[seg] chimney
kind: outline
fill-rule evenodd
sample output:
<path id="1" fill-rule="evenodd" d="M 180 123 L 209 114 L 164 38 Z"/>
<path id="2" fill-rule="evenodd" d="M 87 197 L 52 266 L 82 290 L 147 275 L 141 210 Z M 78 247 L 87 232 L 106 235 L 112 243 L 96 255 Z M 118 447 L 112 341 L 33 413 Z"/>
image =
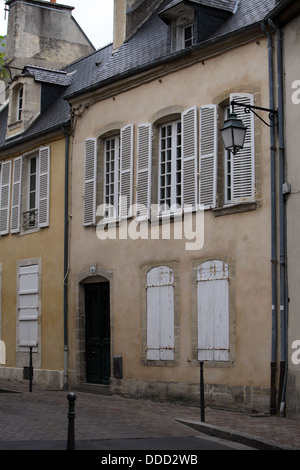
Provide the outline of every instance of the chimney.
<path id="1" fill-rule="evenodd" d="M 140 27 L 153 13 L 163 0 L 114 0 L 114 32 L 113 47 L 115 51 L 118 48 L 129 38 L 134 34 L 135 34 Z"/>
<path id="2" fill-rule="evenodd" d="M 56 3 L 56 0 L 50 0 L 51 3 Z"/>

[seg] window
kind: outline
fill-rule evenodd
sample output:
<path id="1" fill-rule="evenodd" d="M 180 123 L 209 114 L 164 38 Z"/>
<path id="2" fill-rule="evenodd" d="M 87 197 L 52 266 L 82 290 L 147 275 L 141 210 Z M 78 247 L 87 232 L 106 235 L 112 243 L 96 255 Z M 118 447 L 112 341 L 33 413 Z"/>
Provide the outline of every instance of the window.
<path id="1" fill-rule="evenodd" d="M 103 153 L 99 151 L 98 156 L 98 140 L 95 138 L 86 139 L 85 144 L 84 169 L 84 209 L 83 226 L 95 225 L 96 221 L 97 203 L 104 207 L 103 213 L 99 214 L 103 217 L 103 222 L 113 220 L 132 217 L 133 167 L 133 125 L 129 125 L 121 129 L 120 134 L 104 138 Z M 103 170 L 102 174 L 103 180 L 103 194 L 100 201 L 97 201 L 97 173 L 99 165 Z"/>
<path id="2" fill-rule="evenodd" d="M 19 266 L 18 273 L 18 305 L 19 347 L 32 347 L 37 346 L 38 340 L 38 327 L 39 305 L 39 265 L 33 264 L 34 265 Z"/>
<path id="3" fill-rule="evenodd" d="M 177 121 L 172 123 L 167 124 L 160 127 L 159 150 L 160 157 L 159 162 L 160 171 L 159 172 L 159 205 L 162 212 L 170 210 L 173 208 L 181 208 L 182 200 L 181 188 L 182 186 L 182 130 L 181 121 Z"/>
<path id="4" fill-rule="evenodd" d="M 29 160 L 29 170 L 28 193 L 28 210 L 24 214 L 25 217 L 24 224 L 31 228 L 36 226 L 37 202 L 37 188 L 38 180 L 37 157 L 31 157 Z"/>
<path id="5" fill-rule="evenodd" d="M 11 215 L 11 225 L 10 229 L 11 233 L 18 233 L 22 230 L 26 230 L 36 228 L 49 227 L 49 200 L 50 178 L 50 147 L 42 147 L 36 152 L 28 156 L 14 158 L 13 171 L 12 206 Z"/>
<path id="6" fill-rule="evenodd" d="M 119 213 L 120 184 L 120 136 L 115 136 L 105 140 L 104 175 L 104 202 L 107 209 L 105 216 L 109 218 L 114 218 L 118 217 Z"/>
<path id="7" fill-rule="evenodd" d="M 159 266 L 150 270 L 147 275 L 147 285 L 146 283 L 147 292 L 147 360 L 174 360 L 174 273 L 172 269 L 166 266 Z"/>
<path id="8" fill-rule="evenodd" d="M 198 332 L 198 360 L 225 361 L 229 361 L 229 283 L 228 264 L 222 261 L 216 260 L 211 260 L 200 265 L 197 270 L 197 310 Z"/>
<path id="9" fill-rule="evenodd" d="M 21 86 L 18 91 L 17 102 L 17 120 L 20 121 L 22 117 L 23 101 L 23 86 Z"/>
<path id="10" fill-rule="evenodd" d="M 183 28 L 183 48 L 186 48 L 192 46 L 194 43 L 194 26 L 192 25 L 188 25 Z"/>

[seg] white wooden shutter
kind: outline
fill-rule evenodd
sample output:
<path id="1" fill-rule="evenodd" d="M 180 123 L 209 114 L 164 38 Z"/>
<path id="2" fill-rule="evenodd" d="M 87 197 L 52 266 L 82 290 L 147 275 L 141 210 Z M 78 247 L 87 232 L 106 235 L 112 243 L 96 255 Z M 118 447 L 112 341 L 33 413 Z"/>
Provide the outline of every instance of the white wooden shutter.
<path id="1" fill-rule="evenodd" d="M 228 284 L 228 265 L 221 261 L 215 260 L 203 263 L 198 269 L 197 276 L 197 297 L 198 319 L 198 360 L 203 360 L 226 361 L 229 359 L 229 307 Z"/>
<path id="2" fill-rule="evenodd" d="M 188 206 L 195 207 L 197 200 L 197 107 L 192 107 L 182 113 L 182 169 L 183 173 L 182 182 L 182 199 L 183 207 Z"/>
<path id="3" fill-rule="evenodd" d="M 147 278 L 147 359 L 152 360 L 174 360 L 174 277 L 173 270 L 165 266 L 160 266 L 149 271 Z"/>
<path id="4" fill-rule="evenodd" d="M 216 193 L 217 171 L 217 105 L 207 105 L 200 108 L 200 156 L 199 169 L 200 173 L 199 186 L 199 191 L 200 195 L 199 200 L 200 204 L 204 206 L 205 209 L 215 207 L 216 203 Z"/>
<path id="5" fill-rule="evenodd" d="M 22 173 L 22 157 L 19 157 L 14 160 L 13 171 L 13 180 L 12 199 L 11 220 L 11 224 L 10 229 L 11 233 L 19 233 L 20 229 L 20 222 L 21 200 L 21 195 Z"/>
<path id="6" fill-rule="evenodd" d="M 19 269 L 19 295 L 18 300 L 19 302 L 18 307 L 19 315 L 18 319 L 19 323 L 19 346 L 37 346 L 38 338 L 38 317 L 39 301 L 38 297 L 39 289 L 39 265 L 32 265 L 30 266 L 21 266 Z"/>
<path id="7" fill-rule="evenodd" d="M 138 145 L 137 168 L 137 192 L 136 196 L 137 212 L 138 217 L 146 218 L 150 218 L 151 194 L 151 169 L 152 147 L 152 128 L 151 124 L 139 125 L 138 132 Z"/>
<path id="8" fill-rule="evenodd" d="M 234 111 L 237 115 L 238 118 L 242 120 L 247 129 L 244 146 L 236 155 L 233 155 L 233 167 L 232 169 L 233 173 L 232 177 L 233 185 L 233 200 L 237 202 L 247 200 L 254 197 L 255 167 L 254 129 L 254 117 L 253 113 L 246 113 L 242 107 L 234 106 Z M 230 102 L 233 100 L 245 104 L 253 105 L 254 101 L 252 94 L 244 94 L 236 93 L 230 95 Z"/>
<path id="9" fill-rule="evenodd" d="M 127 218 L 132 216 L 132 199 L 133 183 L 132 179 L 133 173 L 133 125 L 129 125 L 121 129 L 120 168 L 120 218 Z"/>
<path id="10" fill-rule="evenodd" d="M 96 188 L 97 166 L 97 138 L 88 138 L 85 142 L 84 172 L 84 208 L 83 225 L 85 226 L 94 225 L 96 218 Z"/>
<path id="11" fill-rule="evenodd" d="M 0 235 L 4 235 L 8 233 L 9 229 L 9 217 L 10 205 L 11 183 L 11 161 L 7 161 L 2 163 L 1 167 L 0 180 Z"/>
<path id="12" fill-rule="evenodd" d="M 45 227 L 49 226 L 49 201 L 50 179 L 50 147 L 44 147 L 39 150 L 39 175 L 38 198 L 38 223 L 39 227 Z"/>

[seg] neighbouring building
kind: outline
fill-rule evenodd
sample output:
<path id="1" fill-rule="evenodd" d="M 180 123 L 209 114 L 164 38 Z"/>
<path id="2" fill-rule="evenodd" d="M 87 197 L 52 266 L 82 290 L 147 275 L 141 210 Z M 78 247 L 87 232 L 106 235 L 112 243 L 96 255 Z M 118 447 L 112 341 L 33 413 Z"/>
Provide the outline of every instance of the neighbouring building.
<path id="1" fill-rule="evenodd" d="M 29 366 L 29 352 L 32 347 L 34 374 L 34 380 L 63 387 L 64 366 L 65 330 L 64 309 L 66 294 L 66 248 L 68 236 L 66 203 L 69 148 L 70 106 L 63 98 L 65 90 L 73 82 L 73 75 L 58 68 L 95 50 L 71 15 L 72 8 L 51 2 L 11 0 L 6 2 L 9 7 L 8 32 L 6 39 L 6 52 L 11 59 L 6 61 L 11 78 L 7 84 L 7 98 L 0 110 L 0 319 L 1 360 L 0 378 L 4 380 L 23 380 L 24 367 Z"/>

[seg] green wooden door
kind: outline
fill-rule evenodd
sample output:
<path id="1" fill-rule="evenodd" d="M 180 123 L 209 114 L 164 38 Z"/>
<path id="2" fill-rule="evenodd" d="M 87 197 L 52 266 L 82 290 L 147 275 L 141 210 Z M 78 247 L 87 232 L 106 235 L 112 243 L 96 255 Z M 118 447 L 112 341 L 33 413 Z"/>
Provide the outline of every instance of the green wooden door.
<path id="1" fill-rule="evenodd" d="M 110 305 L 109 282 L 85 284 L 85 314 L 86 324 L 85 328 L 86 338 L 86 377 L 88 383 L 105 384 L 109 384 L 110 372 Z"/>

